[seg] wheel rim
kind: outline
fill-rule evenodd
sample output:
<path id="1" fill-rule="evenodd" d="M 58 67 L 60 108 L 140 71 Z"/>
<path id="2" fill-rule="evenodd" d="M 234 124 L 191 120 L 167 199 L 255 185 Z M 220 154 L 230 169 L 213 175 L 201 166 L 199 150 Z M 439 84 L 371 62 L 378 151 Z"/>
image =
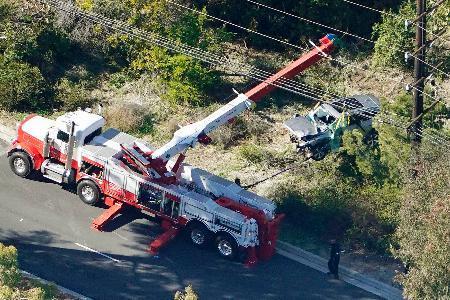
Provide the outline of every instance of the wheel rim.
<path id="1" fill-rule="evenodd" d="M 26 166 L 25 162 L 22 158 L 18 157 L 19 158 L 14 159 L 14 168 L 15 168 L 17 172 L 21 173 L 25 173 L 26 171 Z"/>
<path id="2" fill-rule="evenodd" d="M 93 188 L 89 186 L 83 186 L 81 190 L 81 193 L 84 198 L 88 201 L 90 201 L 94 200 L 95 196 L 95 194 Z"/>
<path id="3" fill-rule="evenodd" d="M 191 239 L 193 243 L 197 245 L 201 245 L 203 244 L 205 240 L 205 236 L 201 230 L 195 229 L 191 231 Z"/>
<path id="4" fill-rule="evenodd" d="M 220 240 L 217 247 L 221 255 L 228 257 L 232 255 L 233 253 L 233 247 L 232 245 L 229 241 L 225 240 Z"/>

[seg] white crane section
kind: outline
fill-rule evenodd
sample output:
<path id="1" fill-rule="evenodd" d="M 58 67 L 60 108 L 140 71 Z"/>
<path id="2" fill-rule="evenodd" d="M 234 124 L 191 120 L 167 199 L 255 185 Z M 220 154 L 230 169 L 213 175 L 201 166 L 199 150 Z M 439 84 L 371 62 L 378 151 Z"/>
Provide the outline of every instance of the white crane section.
<path id="1" fill-rule="evenodd" d="M 166 161 L 170 160 L 173 157 L 178 154 L 183 153 L 190 147 L 194 147 L 199 142 L 199 138 L 206 135 L 239 115 L 244 111 L 254 106 L 254 102 L 245 95 L 240 93 L 238 96 L 227 104 L 223 106 L 207 117 L 200 121 L 184 126 L 175 132 L 172 140 L 157 150 L 152 155 L 152 159 L 161 158 Z"/>

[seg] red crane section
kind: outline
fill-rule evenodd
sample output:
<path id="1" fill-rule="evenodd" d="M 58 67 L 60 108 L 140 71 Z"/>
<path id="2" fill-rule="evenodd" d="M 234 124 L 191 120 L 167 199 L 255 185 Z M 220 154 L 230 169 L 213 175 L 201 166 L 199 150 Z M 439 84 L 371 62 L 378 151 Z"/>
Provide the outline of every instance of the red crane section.
<path id="1" fill-rule="evenodd" d="M 320 40 L 321 45 L 315 48 L 277 73 L 273 75 L 249 91 L 245 93 L 248 98 L 255 102 L 259 101 L 263 97 L 275 89 L 281 84 L 283 79 L 291 79 L 311 66 L 330 53 L 334 48 L 334 43 L 336 39 L 336 36 L 332 34 L 328 34 Z"/>

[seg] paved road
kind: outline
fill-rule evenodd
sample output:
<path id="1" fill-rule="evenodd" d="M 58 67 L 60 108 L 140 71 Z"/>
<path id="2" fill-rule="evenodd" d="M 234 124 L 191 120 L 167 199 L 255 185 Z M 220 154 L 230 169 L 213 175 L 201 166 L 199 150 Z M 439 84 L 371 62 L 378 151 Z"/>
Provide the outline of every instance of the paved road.
<path id="1" fill-rule="evenodd" d="M 63 189 L 59 186 L 39 178 L 32 180 L 18 178 L 9 169 L 6 157 L 3 154 L 0 158 L 0 241 L 19 247 L 19 260 L 22 268 L 36 275 L 95 299 L 170 299 L 176 291 L 191 283 L 203 299 L 378 299 L 375 296 L 346 283 L 329 279 L 323 274 L 307 267 L 277 255 L 269 263 L 262 263 L 251 269 L 244 268 L 241 264 L 228 262 L 221 259 L 211 250 L 199 250 L 192 247 L 184 238 L 178 238 L 155 259 L 145 252 L 146 246 L 159 231 L 158 226 L 146 219 L 142 214 L 132 211 L 124 216 L 119 216 L 113 224 L 107 228 L 108 232 L 96 232 L 89 228 L 91 220 L 100 214 L 104 209 L 85 205 L 72 193 Z M 104 255 L 89 251 L 86 247 L 96 250 Z M 5 145 L 0 142 L 0 149 L 3 153 Z"/>

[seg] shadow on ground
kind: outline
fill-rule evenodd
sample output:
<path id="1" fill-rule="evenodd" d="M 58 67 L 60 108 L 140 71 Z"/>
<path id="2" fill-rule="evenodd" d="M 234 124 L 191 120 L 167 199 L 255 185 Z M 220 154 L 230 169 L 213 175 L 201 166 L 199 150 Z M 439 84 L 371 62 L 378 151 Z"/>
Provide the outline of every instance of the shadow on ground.
<path id="1" fill-rule="evenodd" d="M 96 299 L 171 299 L 176 291 L 189 284 L 193 285 L 203 299 L 378 299 L 343 282 L 329 280 L 325 275 L 310 269 L 277 255 L 269 262 L 260 264 L 249 270 L 239 263 L 226 261 L 220 258 L 212 251 L 195 249 L 182 238 L 174 240 L 159 256 L 154 257 L 143 252 L 141 256 L 131 256 L 110 254 L 118 263 L 94 253 L 78 248 L 73 242 L 64 240 L 47 231 L 41 230 L 23 234 L 11 231 L 0 231 L 0 237 L 3 242 L 14 244 L 19 250 L 19 260 L 22 268 L 36 275 Z M 152 230 L 148 227 L 141 233 L 147 233 Z M 150 236 L 144 235 L 147 242 Z"/>

